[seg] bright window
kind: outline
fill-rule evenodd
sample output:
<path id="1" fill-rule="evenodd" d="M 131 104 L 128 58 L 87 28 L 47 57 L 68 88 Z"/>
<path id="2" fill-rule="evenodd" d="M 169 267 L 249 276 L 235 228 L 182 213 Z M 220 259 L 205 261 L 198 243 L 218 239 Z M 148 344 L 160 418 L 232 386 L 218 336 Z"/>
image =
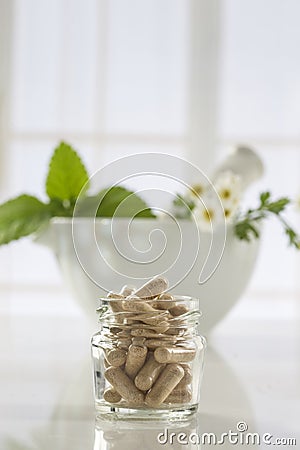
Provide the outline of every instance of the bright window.
<path id="1" fill-rule="evenodd" d="M 249 206 L 256 200 L 259 189 L 267 187 L 275 194 L 296 195 L 300 193 L 300 61 L 298 57 L 300 45 L 300 30 L 299 26 L 300 4 L 297 0 L 243 0 L 209 0 L 205 2 L 174 0 L 127 0 L 84 0 L 15 0 L 3 2 L 2 26 L 3 61 L 0 79 L 2 96 L 1 173 L 0 195 L 1 201 L 24 191 L 42 196 L 47 163 L 54 147 L 61 138 L 70 142 L 81 152 L 90 172 L 118 157 L 137 152 L 158 151 L 186 157 L 207 170 L 232 146 L 242 142 L 251 145 L 261 153 L 267 169 L 265 178 L 247 194 Z M 0 249 L 0 287 L 28 290 L 60 287 L 62 282 L 51 252 L 25 240 Z M 270 294 L 299 290 L 300 257 L 292 250 L 287 253 L 284 238 L 276 224 L 266 226 L 260 259 L 252 284 L 252 290 Z M 292 218 L 298 225 L 300 213 Z"/>

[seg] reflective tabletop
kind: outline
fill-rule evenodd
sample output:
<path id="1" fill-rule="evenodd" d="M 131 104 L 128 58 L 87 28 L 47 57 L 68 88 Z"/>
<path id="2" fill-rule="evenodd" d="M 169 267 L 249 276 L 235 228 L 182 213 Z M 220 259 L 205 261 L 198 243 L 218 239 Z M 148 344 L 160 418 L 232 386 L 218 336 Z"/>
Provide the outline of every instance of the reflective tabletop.
<path id="1" fill-rule="evenodd" d="M 199 412 L 185 423 L 105 420 L 96 417 L 93 402 L 92 369 L 90 358 L 90 336 L 95 331 L 80 314 L 62 315 L 1 311 L 0 318 L 1 339 L 0 344 L 1 370 L 0 401 L 0 450 L 77 450 L 120 449 L 124 450 L 169 448 L 174 449 L 198 449 L 213 447 L 228 448 L 254 448 L 259 446 L 268 448 L 277 439 L 296 438 L 300 447 L 299 425 L 300 409 L 299 319 L 297 311 L 287 314 L 274 314 L 268 318 L 259 311 L 253 313 L 250 298 L 242 314 L 232 314 L 207 337 L 208 343 Z M 248 436 L 250 446 L 242 442 Z"/>

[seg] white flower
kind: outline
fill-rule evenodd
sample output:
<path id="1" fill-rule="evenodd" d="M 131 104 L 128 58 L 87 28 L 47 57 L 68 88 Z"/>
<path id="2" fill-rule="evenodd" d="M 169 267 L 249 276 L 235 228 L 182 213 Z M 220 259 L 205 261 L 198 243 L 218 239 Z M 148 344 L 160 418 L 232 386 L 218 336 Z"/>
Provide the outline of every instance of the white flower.
<path id="1" fill-rule="evenodd" d="M 201 201 L 197 200 L 195 207 L 192 214 L 194 218 L 200 229 L 200 230 L 213 232 L 214 229 L 224 221 L 224 216 L 221 204 L 217 200 L 211 196 L 204 196 Z"/>
<path id="2" fill-rule="evenodd" d="M 197 199 L 202 197 L 204 194 L 207 188 L 207 186 L 203 183 L 197 183 L 190 186 L 189 187 L 186 194 L 186 198 L 191 201 L 195 203 Z"/>
<path id="3" fill-rule="evenodd" d="M 240 202 L 242 193 L 241 184 L 241 177 L 229 171 L 227 171 L 220 174 L 214 182 L 214 186 L 220 198 L 224 208 L 224 211 L 228 211 L 224 216 L 232 216 L 233 213 L 236 212 Z"/>
<path id="4" fill-rule="evenodd" d="M 238 208 L 238 204 L 235 206 L 230 207 L 227 205 L 228 206 L 224 206 L 224 214 L 225 220 L 229 222 L 233 220 L 236 215 Z"/>

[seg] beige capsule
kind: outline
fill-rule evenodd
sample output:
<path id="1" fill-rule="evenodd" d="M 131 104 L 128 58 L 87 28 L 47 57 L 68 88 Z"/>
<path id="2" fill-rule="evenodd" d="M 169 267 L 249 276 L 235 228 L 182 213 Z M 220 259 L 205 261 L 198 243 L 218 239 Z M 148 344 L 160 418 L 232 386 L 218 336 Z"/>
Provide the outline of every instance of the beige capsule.
<path id="1" fill-rule="evenodd" d="M 181 389 L 187 387 L 192 381 L 192 371 L 189 365 L 190 364 L 181 364 L 182 368 L 183 367 L 185 374 L 184 372 L 184 376 L 182 379 L 176 387 L 176 389 Z"/>
<path id="2" fill-rule="evenodd" d="M 171 326 L 166 332 L 167 335 L 182 336 L 184 335 L 185 331 L 186 330 L 182 328 L 178 328 Z"/>
<path id="3" fill-rule="evenodd" d="M 141 336 L 137 336 L 139 337 L 132 337 L 132 341 L 131 339 L 133 345 L 142 346 L 143 346 L 146 340 L 146 338 Z"/>
<path id="4" fill-rule="evenodd" d="M 124 299 L 124 296 L 122 294 L 113 292 L 114 291 L 110 291 L 107 295 L 107 298 L 112 299 Z"/>
<path id="5" fill-rule="evenodd" d="M 123 365 L 126 361 L 126 357 L 127 355 L 125 350 L 119 348 L 116 348 L 106 351 L 105 355 L 106 359 L 111 366 L 118 367 Z"/>
<path id="6" fill-rule="evenodd" d="M 168 347 L 171 345 L 176 343 L 178 339 L 170 337 L 169 338 L 162 339 L 164 338 L 158 339 L 148 339 L 146 340 L 144 346 L 145 344 L 148 348 L 152 348 L 152 349 L 160 347 Z"/>
<path id="7" fill-rule="evenodd" d="M 110 331 L 112 334 L 116 334 L 122 332 L 122 329 L 118 327 L 112 326 L 111 328 L 110 326 Z"/>
<path id="8" fill-rule="evenodd" d="M 161 363 L 181 363 L 188 362 L 193 360 L 196 354 L 195 349 L 182 347 L 158 347 L 154 352 L 154 356 L 157 361 Z"/>
<path id="9" fill-rule="evenodd" d="M 131 333 L 130 330 L 127 330 L 125 329 L 117 333 L 117 338 L 119 339 L 126 338 L 130 337 Z"/>
<path id="10" fill-rule="evenodd" d="M 153 326 L 146 324 L 140 322 L 139 324 L 134 324 L 131 329 L 131 333 L 134 332 L 136 332 L 136 330 L 147 330 L 152 333 L 155 333 L 160 334 L 164 333 L 168 330 L 169 326 L 169 323 L 165 320 L 163 320 L 160 324 L 159 326 Z"/>
<path id="11" fill-rule="evenodd" d="M 131 335 L 134 337 L 155 338 L 159 337 L 162 335 L 158 333 L 155 330 L 142 328 L 138 328 L 136 329 L 131 330 Z"/>
<path id="12" fill-rule="evenodd" d="M 146 404 L 151 407 L 158 407 L 162 403 L 163 403 L 183 377 L 184 375 L 184 369 L 180 365 L 176 364 L 168 364 L 163 370 L 159 377 L 151 389 L 146 395 L 145 400 Z"/>
<path id="13" fill-rule="evenodd" d="M 167 310 L 175 306 L 177 302 L 173 301 L 173 296 L 169 294 L 165 293 L 165 294 L 160 295 L 158 299 L 155 300 L 151 303 L 153 308 L 163 310 Z"/>
<path id="14" fill-rule="evenodd" d="M 158 334 L 162 334 L 166 332 L 168 330 L 169 326 L 168 322 L 165 320 L 163 320 L 163 321 L 159 323 L 159 325 L 148 324 L 144 323 L 135 324 L 132 326 L 132 330 L 141 329 L 141 328 L 150 330 L 155 332 Z"/>
<path id="15" fill-rule="evenodd" d="M 133 294 L 136 288 L 134 286 L 124 285 L 121 290 L 120 293 L 123 297 L 127 297 Z"/>
<path id="16" fill-rule="evenodd" d="M 168 321 L 165 320 L 163 321 L 157 326 L 152 328 L 154 330 L 158 333 L 164 333 L 169 329 L 169 325 Z"/>
<path id="17" fill-rule="evenodd" d="M 152 313 L 148 312 L 150 313 L 143 313 L 131 318 L 137 320 L 138 320 L 146 324 L 151 326 L 151 328 L 156 327 L 162 327 L 169 326 L 167 321 L 165 320 L 165 316 L 164 312 L 160 313 Z"/>
<path id="18" fill-rule="evenodd" d="M 175 298 L 170 294 L 166 293 L 164 293 L 159 296 L 159 300 L 167 300 L 171 301 Z"/>
<path id="19" fill-rule="evenodd" d="M 144 394 L 139 390 L 137 388 L 132 380 L 124 373 L 120 367 L 109 367 L 105 372 L 105 377 L 107 380 L 113 387 L 121 396 L 125 400 L 129 403 L 135 406 L 141 406 L 144 401 Z"/>
<path id="20" fill-rule="evenodd" d="M 169 311 L 173 317 L 176 317 L 184 314 L 188 312 L 189 310 L 189 308 L 184 304 L 177 304 L 177 305 L 169 309 Z"/>
<path id="21" fill-rule="evenodd" d="M 111 291 L 111 292 L 108 293 L 107 298 L 113 300 L 110 302 L 110 306 L 113 312 L 119 312 L 123 311 L 122 306 L 122 302 L 124 298 L 123 295 L 118 294 Z M 119 301 L 116 300 L 121 300 Z"/>
<path id="22" fill-rule="evenodd" d="M 137 313 L 150 312 L 154 312 L 155 310 L 150 304 L 145 302 L 141 301 L 141 299 L 137 297 L 128 297 L 128 299 L 124 300 L 122 303 L 122 308 L 126 311 Z"/>
<path id="23" fill-rule="evenodd" d="M 122 301 L 124 298 L 122 295 L 114 293 L 115 292 L 109 292 L 107 296 L 111 301 L 109 303 L 111 309 L 115 314 L 115 318 L 116 322 L 121 323 L 123 322 L 123 314 Z"/>
<path id="24" fill-rule="evenodd" d="M 121 396 L 114 388 L 110 387 L 111 388 L 108 388 L 104 391 L 103 396 L 104 400 L 110 403 L 116 403 L 120 402 L 122 398 Z"/>
<path id="25" fill-rule="evenodd" d="M 126 319 L 126 325 L 131 325 L 129 326 L 136 324 L 140 323 L 139 322 L 139 321 L 131 319 Z"/>
<path id="26" fill-rule="evenodd" d="M 154 358 L 153 353 L 150 353 L 149 358 L 136 376 L 134 381 L 137 388 L 143 391 L 149 390 L 157 379 L 162 370 L 165 366 L 165 365 L 157 362 Z"/>
<path id="27" fill-rule="evenodd" d="M 130 338 L 124 338 L 120 339 L 117 343 L 117 347 L 121 349 L 123 349 L 127 352 L 130 345 L 131 345 L 132 341 Z"/>
<path id="28" fill-rule="evenodd" d="M 179 386 L 178 384 L 175 388 L 169 395 L 165 400 L 164 403 L 180 404 L 184 404 L 189 403 L 192 399 L 192 391 L 191 389 L 187 387 L 179 389 L 177 386 Z"/>
<path id="29" fill-rule="evenodd" d="M 145 298 L 149 299 L 154 298 L 163 293 L 168 287 L 168 281 L 163 277 L 155 277 L 146 283 L 139 289 L 135 292 L 135 295 L 141 298 Z"/>
<path id="30" fill-rule="evenodd" d="M 139 371 L 143 366 L 145 362 L 147 355 L 148 350 L 146 346 L 140 346 L 134 345 L 132 344 L 129 348 L 126 360 L 125 367 L 125 373 L 132 379 L 136 376 Z"/>

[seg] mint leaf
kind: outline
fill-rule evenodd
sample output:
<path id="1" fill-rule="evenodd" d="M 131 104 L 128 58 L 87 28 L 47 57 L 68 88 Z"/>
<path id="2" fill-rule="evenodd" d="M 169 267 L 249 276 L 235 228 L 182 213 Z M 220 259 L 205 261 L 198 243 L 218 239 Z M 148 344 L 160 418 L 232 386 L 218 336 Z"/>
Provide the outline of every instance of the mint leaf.
<path id="1" fill-rule="evenodd" d="M 253 237 L 258 238 L 259 236 L 259 232 L 257 228 L 249 221 L 245 220 L 235 224 L 235 233 L 237 237 L 241 240 L 245 240 L 249 242 L 250 241 L 252 236 Z"/>
<path id="2" fill-rule="evenodd" d="M 271 193 L 267 191 L 266 192 L 262 192 L 260 195 L 260 197 L 261 205 L 265 205 L 269 199 L 271 195 Z"/>
<path id="3" fill-rule="evenodd" d="M 292 229 L 281 214 L 290 203 L 290 199 L 286 197 L 282 197 L 276 200 L 271 201 L 271 196 L 270 192 L 264 192 L 260 194 L 260 205 L 255 209 L 250 209 L 245 213 L 240 216 L 234 226 L 235 233 L 238 238 L 242 240 L 250 241 L 252 237 L 258 238 L 260 234 L 255 224 L 273 215 L 275 217 L 279 220 L 289 240 L 289 244 L 293 246 L 297 249 L 300 249 L 300 238 L 294 229 Z"/>
<path id="4" fill-rule="evenodd" d="M 286 206 L 290 203 L 290 200 L 287 198 L 280 198 L 279 200 L 269 203 L 267 206 L 268 211 L 269 211 L 275 214 L 278 214 L 284 210 Z"/>
<path id="5" fill-rule="evenodd" d="M 22 195 L 1 205 L 0 206 L 0 245 L 8 243 L 12 241 L 28 235 L 38 230 L 42 225 L 47 223 L 51 217 L 51 213 L 49 209 L 49 206 L 41 202 L 35 197 L 27 195 Z"/>
<path id="6" fill-rule="evenodd" d="M 88 173 L 79 156 L 71 146 L 63 142 L 62 141 L 55 150 L 50 163 L 49 170 L 46 182 L 46 192 L 50 199 L 58 199 L 62 201 L 71 201 L 76 199 L 84 186 L 88 187 Z"/>
<path id="7" fill-rule="evenodd" d="M 150 218 L 155 216 L 151 210 L 144 201 L 135 193 L 119 186 L 108 188 L 102 190 L 96 195 L 87 197 L 79 201 L 76 208 L 76 216 L 93 217 L 146 217 Z"/>

